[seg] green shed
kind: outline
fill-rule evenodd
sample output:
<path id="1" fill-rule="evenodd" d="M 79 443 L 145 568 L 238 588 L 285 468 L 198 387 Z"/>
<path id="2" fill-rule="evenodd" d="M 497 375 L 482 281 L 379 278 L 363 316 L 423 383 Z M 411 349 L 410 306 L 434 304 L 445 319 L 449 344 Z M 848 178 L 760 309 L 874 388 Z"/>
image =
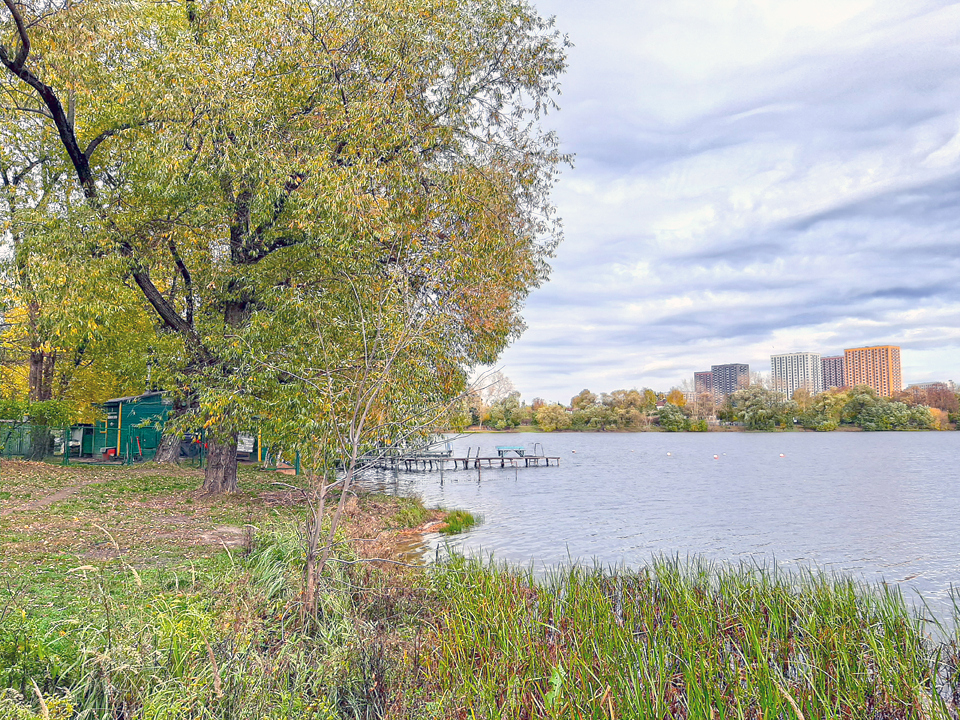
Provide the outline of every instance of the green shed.
<path id="1" fill-rule="evenodd" d="M 117 458 L 152 459 L 155 455 L 160 442 L 163 426 L 172 405 L 172 400 L 165 398 L 161 392 L 149 392 L 144 394 L 108 400 L 101 405 L 107 419 L 97 423 L 94 438 L 97 451 L 104 459 Z"/>

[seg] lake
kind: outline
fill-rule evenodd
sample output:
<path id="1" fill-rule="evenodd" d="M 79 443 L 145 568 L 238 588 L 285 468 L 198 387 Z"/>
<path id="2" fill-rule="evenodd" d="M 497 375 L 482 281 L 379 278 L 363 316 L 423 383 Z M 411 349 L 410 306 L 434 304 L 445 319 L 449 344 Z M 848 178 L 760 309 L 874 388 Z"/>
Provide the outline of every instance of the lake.
<path id="1" fill-rule="evenodd" d="M 457 457 L 480 446 L 482 456 L 496 455 L 495 445 L 522 445 L 531 450 L 540 441 L 549 456 L 561 456 L 560 467 L 486 469 L 444 471 L 442 485 L 440 472 L 383 472 L 375 483 L 385 490 L 419 494 L 427 505 L 466 509 L 482 517 L 480 526 L 450 540 L 433 538 L 430 553 L 442 542 L 467 553 L 481 553 L 539 569 L 572 560 L 638 568 L 658 555 L 698 555 L 711 560 L 812 567 L 900 585 L 908 598 L 917 592 L 937 606 L 947 600 L 951 583 L 960 584 L 960 432 L 834 433 L 647 433 L 476 434 L 451 440 Z"/>

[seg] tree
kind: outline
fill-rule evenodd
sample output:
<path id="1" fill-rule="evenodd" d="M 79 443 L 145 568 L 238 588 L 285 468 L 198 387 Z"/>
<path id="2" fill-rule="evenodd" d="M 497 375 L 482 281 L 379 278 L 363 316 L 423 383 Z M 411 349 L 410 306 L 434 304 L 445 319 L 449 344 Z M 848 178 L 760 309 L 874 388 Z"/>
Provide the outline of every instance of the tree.
<path id="1" fill-rule="evenodd" d="M 866 406 L 856 417 L 856 423 L 862 428 L 869 431 L 923 429 L 931 429 L 934 425 L 934 418 L 928 407 L 920 405 L 911 407 L 903 402 L 885 399 L 880 399 Z"/>
<path id="2" fill-rule="evenodd" d="M 587 429 L 603 431 L 609 428 L 617 428 L 617 414 L 615 409 L 597 402 L 591 404 L 583 404 L 573 411 L 571 415 L 572 426 L 579 429 Z"/>
<path id="3" fill-rule="evenodd" d="M 491 405 L 489 411 L 489 422 L 495 429 L 500 430 L 517 427 L 521 424 L 525 414 L 525 407 L 521 405 L 519 392 L 513 391 L 506 397 L 501 399 Z"/>
<path id="4" fill-rule="evenodd" d="M 245 369 L 251 351 L 282 354 L 291 328 L 279 325 L 284 304 L 311 301 L 342 272 L 356 279 L 352 264 L 379 268 L 380 278 L 402 278 L 412 293 L 432 300 L 431 313 L 452 319 L 450 340 L 425 356 L 425 367 L 444 363 L 434 355 L 446 351 L 463 368 L 490 362 L 523 329 L 518 310 L 525 296 L 547 276 L 546 260 L 560 236 L 548 196 L 561 155 L 555 138 L 535 121 L 553 105 L 567 41 L 527 5 L 497 0 L 458 4 L 427 0 L 354 0 L 327 6 L 303 6 L 284 1 L 154 5 L 93 0 L 55 11 L 3 0 L 6 11 L 0 60 L 8 72 L 10 105 L 39 116 L 62 161 L 60 225 L 86 229 L 63 239 L 76 256 L 100 264 L 137 288 L 141 302 L 156 318 L 164 386 L 184 388 L 177 402 L 184 414 L 172 427 L 206 427 L 210 459 L 203 488 L 212 493 L 236 490 L 236 433 L 260 420 Z M 350 333 L 339 314 L 352 299 L 343 294 L 324 321 Z M 297 384 L 296 377 L 277 371 L 274 386 Z"/>
<path id="5" fill-rule="evenodd" d="M 821 393 L 814 397 L 806 410 L 801 413 L 800 420 L 804 428 L 820 431 L 831 431 L 836 429 L 842 420 L 843 409 L 849 399 L 847 391 L 836 389 Z"/>
<path id="6" fill-rule="evenodd" d="M 778 426 L 792 426 L 793 419 L 798 413 L 797 405 L 791 400 L 786 400 L 781 393 L 767 389 L 759 385 L 750 385 L 731 394 L 728 398 L 729 408 L 727 412 L 730 417 L 743 422 L 746 428 L 752 430 L 771 430 Z"/>
<path id="7" fill-rule="evenodd" d="M 275 452 L 301 455 L 306 473 L 306 487 L 301 489 L 309 506 L 304 532 L 306 556 L 303 607 L 306 614 L 314 614 L 323 568 L 332 560 L 337 530 L 353 483 L 389 447 L 399 442 L 420 446 L 464 399 L 465 371 L 452 351 L 439 352 L 456 333 L 457 318 L 432 311 L 432 297 L 412 292 L 403 277 L 384 277 L 376 264 L 365 267 L 358 265 L 324 286 L 324 291 L 301 303 L 289 299 L 277 307 L 285 325 L 291 329 L 285 353 L 279 358 L 262 350 L 268 343 L 257 344 L 244 358 L 243 374 L 251 385 L 263 432 Z M 334 310 L 349 330 L 326 321 Z M 273 379 L 278 372 L 292 379 L 278 384 Z M 430 366 L 422 360 L 434 356 Z"/>
<path id="8" fill-rule="evenodd" d="M 660 408 L 659 413 L 659 424 L 664 430 L 674 432 L 681 431 L 687 429 L 689 425 L 688 420 L 679 406 L 669 402 Z"/>
<path id="9" fill-rule="evenodd" d="M 686 404 L 686 398 L 683 392 L 677 388 L 672 388 L 666 397 L 666 402 L 682 409 Z"/>
<path id="10" fill-rule="evenodd" d="M 507 398 L 516 391 L 514 384 L 502 371 L 497 371 L 489 375 L 482 377 L 478 382 L 480 396 L 486 405 L 492 405 Z"/>
<path id="11" fill-rule="evenodd" d="M 812 405 L 814 397 L 807 388 L 798 388 L 793 394 L 791 399 L 796 403 L 798 408 L 801 413 L 806 412 Z"/>
<path id="12" fill-rule="evenodd" d="M 852 388 L 846 393 L 846 402 L 843 407 L 841 417 L 843 422 L 854 424 L 859 424 L 859 418 L 865 411 L 877 404 L 878 400 L 877 394 L 871 387 L 864 385 L 860 385 Z"/>
<path id="13" fill-rule="evenodd" d="M 536 412 L 536 422 L 542 431 L 549 432 L 571 428 L 572 420 L 570 413 L 561 405 L 556 404 L 554 405 L 545 405 L 539 408 Z"/>
<path id="14" fill-rule="evenodd" d="M 575 411 L 585 409 L 598 403 L 598 398 L 596 394 L 592 393 L 588 389 L 584 389 L 571 399 L 571 409 Z"/>
<path id="15" fill-rule="evenodd" d="M 643 397 L 642 408 L 645 412 L 655 412 L 657 404 L 657 397 L 655 392 L 648 388 L 644 388 L 641 392 Z"/>

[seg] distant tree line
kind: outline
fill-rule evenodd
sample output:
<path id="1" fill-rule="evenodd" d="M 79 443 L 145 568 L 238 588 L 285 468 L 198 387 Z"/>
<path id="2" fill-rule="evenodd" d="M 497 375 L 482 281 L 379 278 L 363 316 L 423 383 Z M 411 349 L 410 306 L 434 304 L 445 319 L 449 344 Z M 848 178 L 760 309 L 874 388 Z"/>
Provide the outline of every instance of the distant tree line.
<path id="1" fill-rule="evenodd" d="M 891 398 L 881 398 L 868 386 L 828 390 L 815 396 L 804 390 L 797 390 L 791 399 L 759 382 L 737 391 L 719 403 L 708 393 L 693 397 L 676 388 L 667 393 L 658 393 L 648 388 L 595 393 L 585 389 L 573 397 L 568 405 L 557 403 L 550 404 L 539 398 L 527 404 L 506 377 L 497 374 L 484 391 L 470 394 L 449 419 L 451 428 L 462 429 L 471 425 L 482 429 L 505 430 L 529 425 L 547 432 L 561 430 L 600 431 L 661 429 L 667 431 L 707 431 L 711 422 L 742 424 L 748 430 L 769 430 L 799 427 L 819 431 L 830 431 L 845 426 L 871 431 L 888 430 L 950 429 L 957 424 L 960 407 L 957 394 L 946 387 L 908 389 Z"/>
<path id="2" fill-rule="evenodd" d="M 730 395 L 718 410 L 717 417 L 721 420 L 742 422 L 748 430 L 769 430 L 799 425 L 810 430 L 831 431 L 845 425 L 871 431 L 925 429 L 946 429 L 957 420 L 958 396 L 946 388 L 904 391 L 891 398 L 881 398 L 868 386 L 829 390 L 814 396 L 805 390 L 797 390 L 790 400 L 782 394 L 758 385 L 752 385 Z"/>
<path id="3" fill-rule="evenodd" d="M 572 398 L 568 406 L 558 403 L 551 404 L 537 397 L 528 405 L 507 379 L 500 376 L 485 385 L 485 389 L 469 394 L 448 419 L 449 427 L 459 430 L 469 426 L 499 430 L 505 430 L 525 426 L 534 426 L 544 431 L 567 430 L 593 430 L 598 431 L 631 430 L 636 431 L 648 429 L 658 424 L 664 411 L 657 405 L 665 402 L 672 408 L 685 408 L 685 396 L 680 390 L 673 390 L 667 394 L 655 392 L 649 388 L 613 391 L 597 394 L 585 389 Z M 706 416 L 700 416 L 691 408 L 679 410 L 685 422 L 683 429 L 697 429 L 700 423 L 706 430 Z"/>

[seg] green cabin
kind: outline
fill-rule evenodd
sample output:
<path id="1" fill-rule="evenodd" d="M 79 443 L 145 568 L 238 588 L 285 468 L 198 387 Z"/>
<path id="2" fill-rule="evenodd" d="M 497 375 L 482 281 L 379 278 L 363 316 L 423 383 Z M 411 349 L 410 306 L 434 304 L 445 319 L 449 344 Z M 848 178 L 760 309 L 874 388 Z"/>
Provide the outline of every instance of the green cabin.
<path id="1" fill-rule="evenodd" d="M 150 392 L 140 395 L 107 400 L 100 406 L 107 418 L 97 423 L 93 431 L 93 450 L 104 459 L 123 458 L 150 460 L 155 457 L 162 434 L 162 429 L 173 403 L 160 392 Z"/>

